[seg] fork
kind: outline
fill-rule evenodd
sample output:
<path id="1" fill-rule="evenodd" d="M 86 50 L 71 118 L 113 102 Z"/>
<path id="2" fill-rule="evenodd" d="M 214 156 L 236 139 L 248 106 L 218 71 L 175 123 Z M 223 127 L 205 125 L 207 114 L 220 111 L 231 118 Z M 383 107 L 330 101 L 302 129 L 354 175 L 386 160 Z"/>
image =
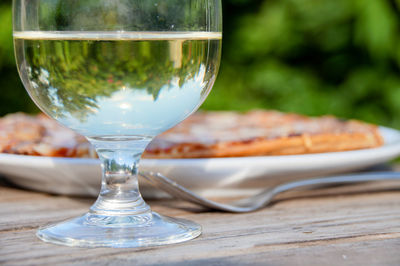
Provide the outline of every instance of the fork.
<path id="1" fill-rule="evenodd" d="M 174 181 L 159 173 L 142 171 L 138 174 L 143 177 L 155 186 L 173 196 L 211 209 L 236 213 L 244 213 L 258 210 L 268 205 L 273 199 L 278 194 L 295 188 L 316 186 L 332 184 L 344 184 L 357 183 L 371 181 L 396 180 L 400 180 L 400 172 L 373 172 L 345 175 L 334 176 L 318 178 L 307 179 L 285 183 L 270 187 L 259 193 L 253 196 L 228 203 L 220 203 L 203 197 L 180 185 Z"/>

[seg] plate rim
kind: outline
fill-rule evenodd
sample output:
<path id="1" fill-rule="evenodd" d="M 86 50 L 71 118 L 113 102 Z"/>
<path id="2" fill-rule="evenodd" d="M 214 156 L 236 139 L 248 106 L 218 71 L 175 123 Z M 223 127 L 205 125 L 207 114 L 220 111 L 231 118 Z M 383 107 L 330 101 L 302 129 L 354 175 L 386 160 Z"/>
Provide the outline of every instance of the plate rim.
<path id="1" fill-rule="evenodd" d="M 244 189 L 241 185 L 248 181 L 261 179 L 265 182 L 279 178 L 298 178 L 305 175 L 326 175 L 338 172 L 359 170 L 397 158 L 400 154 L 400 131 L 390 128 L 380 127 L 385 143 L 381 147 L 365 149 L 336 152 L 292 155 L 215 158 L 161 159 L 143 159 L 140 165 L 146 170 L 164 171 L 167 176 L 172 177 L 183 185 L 185 181 L 188 188 L 204 196 L 211 196 L 217 194 L 222 197 L 229 196 L 239 196 L 250 195 L 260 188 L 259 186 Z M 80 196 L 96 196 L 101 174 L 100 159 L 36 156 L 0 153 L 0 176 L 21 187 L 37 191 L 63 195 Z M 150 186 L 142 186 L 146 182 L 141 182 L 141 192 L 149 197 L 157 198 L 166 196 Z M 86 182 L 78 177 L 82 174 L 87 175 Z M 190 177 L 187 173 L 194 170 L 196 174 Z M 60 174 L 55 174 L 54 169 L 61 170 Z M 248 175 L 250 169 L 253 173 Z M 63 186 L 60 186 L 60 179 Z"/>

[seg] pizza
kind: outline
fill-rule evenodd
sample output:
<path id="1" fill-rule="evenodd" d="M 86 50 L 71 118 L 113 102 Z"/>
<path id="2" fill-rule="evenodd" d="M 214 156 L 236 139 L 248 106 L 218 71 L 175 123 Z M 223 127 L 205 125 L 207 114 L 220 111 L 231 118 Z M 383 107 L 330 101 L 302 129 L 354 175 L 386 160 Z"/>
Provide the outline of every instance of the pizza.
<path id="1" fill-rule="evenodd" d="M 0 119 L 0 152 L 5 153 L 25 155 L 31 155 L 57 157 L 96 157 L 96 153 L 92 147 L 84 137 L 75 133 L 71 130 L 60 125 L 56 122 L 43 114 L 32 116 L 22 113 L 16 113 L 7 115 Z"/>
<path id="2" fill-rule="evenodd" d="M 220 157 L 259 156 L 268 155 L 288 155 L 342 151 L 377 147 L 383 145 L 383 139 L 377 126 L 354 120 L 345 121 L 331 116 L 325 116 L 313 118 L 296 114 L 287 114 L 282 112 L 257 110 L 245 113 L 229 112 L 206 112 L 193 115 L 179 125 L 156 138 L 149 146 L 146 153 L 146 157 L 159 158 L 197 158 Z"/>
<path id="3" fill-rule="evenodd" d="M 149 145 L 144 154 L 144 158 L 201 158 L 282 155 L 333 152 L 378 147 L 384 144 L 378 126 L 355 120 L 343 120 L 332 116 L 312 117 L 274 111 L 257 110 L 243 113 L 229 111 L 219 112 L 197 112 L 178 125 L 155 138 Z M 20 113 L 8 115 L 0 119 L 0 152 L 5 153 L 60 157 L 96 157 L 96 153 L 86 139 L 43 115 L 31 116 Z"/>

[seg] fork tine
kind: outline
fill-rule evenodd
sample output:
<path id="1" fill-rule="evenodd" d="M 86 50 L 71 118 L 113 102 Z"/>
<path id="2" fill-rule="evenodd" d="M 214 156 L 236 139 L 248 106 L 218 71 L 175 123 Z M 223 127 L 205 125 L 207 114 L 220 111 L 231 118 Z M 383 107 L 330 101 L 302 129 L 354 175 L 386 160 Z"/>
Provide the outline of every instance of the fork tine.
<path id="1" fill-rule="evenodd" d="M 178 194 L 180 197 L 189 201 L 195 203 L 214 209 L 221 209 L 236 212 L 235 207 L 212 201 L 205 198 L 201 197 L 193 192 L 178 184 L 174 181 L 166 177 L 159 173 L 155 173 L 152 177 L 156 176 L 158 181 L 163 184 L 163 188 L 167 187 Z"/>
<path id="2" fill-rule="evenodd" d="M 213 209 L 224 210 L 224 211 L 240 213 L 245 212 L 253 211 L 254 209 L 248 206 L 233 206 L 226 204 L 215 202 L 199 196 L 191 191 L 171 180 L 159 173 L 147 172 L 140 172 L 139 174 L 156 186 L 162 190 L 168 193 L 173 196 L 176 196 L 184 200 L 207 207 Z"/>
<path id="3" fill-rule="evenodd" d="M 199 204 L 203 204 L 200 201 L 187 195 L 186 193 L 182 192 L 177 184 L 171 186 L 171 183 L 167 181 L 161 176 L 157 173 L 151 173 L 153 172 L 146 173 L 140 172 L 139 174 L 143 177 L 161 190 L 166 192 L 172 196 L 195 203 Z M 159 178 L 154 178 L 154 176 L 156 176 Z"/>

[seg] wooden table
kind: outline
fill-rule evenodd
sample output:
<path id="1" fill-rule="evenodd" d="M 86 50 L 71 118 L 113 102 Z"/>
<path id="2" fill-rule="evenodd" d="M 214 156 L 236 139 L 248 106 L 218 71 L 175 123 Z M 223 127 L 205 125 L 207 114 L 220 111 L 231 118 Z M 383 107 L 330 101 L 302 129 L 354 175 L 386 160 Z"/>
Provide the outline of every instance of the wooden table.
<path id="1" fill-rule="evenodd" d="M 156 264 L 171 265 L 350 265 L 400 265 L 400 182 L 383 182 L 308 191 L 286 193 L 270 206 L 260 211 L 246 214 L 234 214 L 206 211 L 199 207 L 175 200 L 149 201 L 154 211 L 174 216 L 193 220 L 203 225 L 203 234 L 196 239 L 185 243 L 166 246 L 135 249 L 122 249 L 100 248 L 93 249 L 64 247 L 45 243 L 35 237 L 35 231 L 38 226 L 78 215 L 86 211 L 94 199 L 76 198 L 51 195 L 19 189 L 5 184 L 0 184 L 0 265 L 152 265 Z"/>

